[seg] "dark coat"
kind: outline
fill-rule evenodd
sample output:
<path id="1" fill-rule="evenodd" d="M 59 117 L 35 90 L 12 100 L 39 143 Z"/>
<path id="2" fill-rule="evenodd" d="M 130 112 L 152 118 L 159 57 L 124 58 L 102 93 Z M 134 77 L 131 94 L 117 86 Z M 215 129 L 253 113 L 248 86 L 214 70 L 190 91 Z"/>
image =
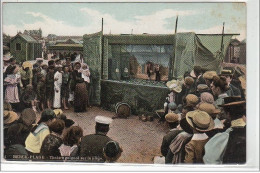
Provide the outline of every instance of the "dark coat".
<path id="1" fill-rule="evenodd" d="M 226 151 L 223 157 L 223 164 L 242 164 L 246 163 L 246 127 L 233 127 L 233 131 L 231 131 L 229 135 L 229 139 L 227 145 Z"/>
<path id="2" fill-rule="evenodd" d="M 172 141 L 179 133 L 183 131 L 184 130 L 181 130 L 175 129 L 171 131 L 166 134 L 163 138 L 162 144 L 161 147 L 161 152 L 164 157 L 166 157 L 167 153 L 168 153 L 169 147 Z"/>
<path id="3" fill-rule="evenodd" d="M 106 159 L 105 158 L 103 154 L 103 148 L 106 146 L 107 142 L 112 141 L 112 139 L 107 136 L 106 135 L 97 133 L 98 134 L 93 134 L 85 136 L 82 138 L 80 146 L 80 157 L 84 157 L 87 159 L 84 159 L 85 161 L 90 162 L 105 162 Z"/>
<path id="4" fill-rule="evenodd" d="M 16 160 L 21 161 L 21 160 L 25 161 L 28 160 L 28 154 L 24 146 L 20 144 L 15 144 L 10 146 L 4 150 L 4 158 L 7 160 Z M 20 157 L 15 157 L 18 156 Z"/>

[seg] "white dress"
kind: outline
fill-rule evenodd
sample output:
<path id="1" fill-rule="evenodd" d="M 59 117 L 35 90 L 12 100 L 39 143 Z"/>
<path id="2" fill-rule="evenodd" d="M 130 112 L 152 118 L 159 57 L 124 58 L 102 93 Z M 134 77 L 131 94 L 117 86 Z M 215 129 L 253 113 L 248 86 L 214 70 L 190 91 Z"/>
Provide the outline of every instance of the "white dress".
<path id="1" fill-rule="evenodd" d="M 54 81 L 54 96 L 53 107 L 56 108 L 60 108 L 61 106 L 61 93 L 62 77 L 62 73 L 58 71 L 57 71 L 54 76 L 54 80 L 57 79 L 59 80 Z M 56 91 L 57 89 L 58 91 L 58 92 Z"/>

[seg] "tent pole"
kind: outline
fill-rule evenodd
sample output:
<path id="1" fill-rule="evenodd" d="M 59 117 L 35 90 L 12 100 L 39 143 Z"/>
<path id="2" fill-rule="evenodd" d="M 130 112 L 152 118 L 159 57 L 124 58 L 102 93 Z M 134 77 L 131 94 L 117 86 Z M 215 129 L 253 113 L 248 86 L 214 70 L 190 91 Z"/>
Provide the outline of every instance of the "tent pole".
<path id="1" fill-rule="evenodd" d="M 225 23 L 224 21 L 223 23 L 222 33 L 221 44 L 221 53 L 223 53 L 223 49 L 224 47 L 223 43 L 224 33 L 224 29 L 225 25 L 224 27 Z"/>
<path id="2" fill-rule="evenodd" d="M 103 53 L 104 40 L 103 35 L 103 18 L 102 18 L 101 33 L 101 45 L 100 49 L 101 63 L 101 79 L 105 78 L 104 77 L 103 71 L 104 73 L 103 69 L 103 64 L 104 64 L 103 60 L 104 62 Z"/>
<path id="3" fill-rule="evenodd" d="M 169 80 L 172 80 L 173 78 L 175 69 L 174 68 L 175 57 L 176 43 L 177 25 L 178 27 L 178 16 L 177 14 L 175 25 L 175 33 L 174 38 L 173 51 L 173 55 L 171 59 L 170 57 L 170 65 L 171 63 L 170 67 L 170 71 Z"/>

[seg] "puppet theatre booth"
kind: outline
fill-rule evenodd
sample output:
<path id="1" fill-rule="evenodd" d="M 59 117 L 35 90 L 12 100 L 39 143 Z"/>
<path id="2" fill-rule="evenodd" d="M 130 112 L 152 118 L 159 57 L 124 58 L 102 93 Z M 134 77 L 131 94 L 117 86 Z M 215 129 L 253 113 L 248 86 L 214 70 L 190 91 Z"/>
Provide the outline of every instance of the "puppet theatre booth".
<path id="1" fill-rule="evenodd" d="M 148 34 L 134 35 L 131 34 L 127 35 L 103 35 L 101 31 L 97 33 L 83 36 L 83 53 L 85 62 L 89 65 L 91 73 L 90 100 L 90 104 L 99 105 L 108 110 L 115 111 L 115 107 L 118 102 L 124 102 L 130 105 L 132 114 L 138 115 L 147 112 L 155 113 L 155 110 L 162 109 L 169 90 L 166 86 L 166 82 L 175 78 L 181 78 L 186 71 L 191 71 L 195 65 L 203 67 L 209 70 L 219 70 L 225 53 L 228 45 L 233 34 L 198 35 L 194 33 L 180 33 L 169 35 L 152 35 Z M 157 70 L 159 73 L 159 79 Z"/>

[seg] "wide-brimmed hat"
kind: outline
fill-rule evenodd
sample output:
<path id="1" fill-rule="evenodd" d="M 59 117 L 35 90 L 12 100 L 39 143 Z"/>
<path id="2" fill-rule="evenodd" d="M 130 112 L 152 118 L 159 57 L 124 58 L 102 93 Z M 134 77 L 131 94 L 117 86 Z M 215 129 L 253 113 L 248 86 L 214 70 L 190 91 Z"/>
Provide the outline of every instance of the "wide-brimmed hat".
<path id="1" fill-rule="evenodd" d="M 180 82 L 176 80 L 170 80 L 172 81 L 168 81 L 166 84 L 166 85 L 169 89 L 174 91 L 178 93 L 179 93 L 183 90 L 182 89 Z"/>
<path id="2" fill-rule="evenodd" d="M 180 127 L 186 132 L 190 134 L 193 134 L 193 130 L 187 121 L 186 118 L 184 118 L 180 120 Z"/>
<path id="3" fill-rule="evenodd" d="M 223 107 L 236 106 L 242 105 L 246 103 L 246 101 L 244 101 L 240 98 L 242 97 L 236 96 L 230 96 L 232 97 L 228 97 L 224 98 L 224 104 L 220 105 L 219 106 L 219 107 Z"/>
<path id="4" fill-rule="evenodd" d="M 12 123 L 20 118 L 18 117 L 20 116 L 16 115 L 18 114 L 12 111 L 4 111 L 4 124 L 8 124 Z"/>
<path id="5" fill-rule="evenodd" d="M 198 109 L 201 111 L 207 112 L 209 115 L 218 114 L 222 111 L 221 110 L 216 108 L 213 104 L 205 103 L 201 103 L 198 105 Z"/>
<path id="6" fill-rule="evenodd" d="M 199 84 L 197 87 L 197 91 L 202 92 L 208 91 L 209 89 L 209 87 L 205 84 Z"/>
<path id="7" fill-rule="evenodd" d="M 165 119 L 167 122 L 172 123 L 179 121 L 179 115 L 174 113 L 168 113 L 167 115 L 166 113 Z"/>
<path id="8" fill-rule="evenodd" d="M 185 77 L 184 81 L 186 85 L 190 86 L 194 83 L 194 79 L 191 77 Z"/>
<path id="9" fill-rule="evenodd" d="M 25 125 L 29 126 L 33 124 L 34 123 L 35 123 L 36 118 L 36 114 L 32 108 L 26 108 L 28 109 L 24 109 L 21 114 L 20 118 Z"/>
<path id="10" fill-rule="evenodd" d="M 214 122 L 210 115 L 206 112 L 205 111 L 195 110 L 196 111 L 191 111 L 186 114 L 186 119 L 190 126 L 194 129 L 200 132 L 206 132 L 212 130 L 214 127 Z"/>
<path id="11" fill-rule="evenodd" d="M 27 61 L 25 61 L 24 63 L 23 61 L 22 67 L 25 68 L 32 68 L 33 67 L 31 63 Z"/>
<path id="12" fill-rule="evenodd" d="M 203 75 L 204 80 L 205 79 L 209 79 L 209 80 L 213 79 L 214 76 L 218 76 L 217 75 L 216 71 L 206 71 Z"/>
<path id="13" fill-rule="evenodd" d="M 186 97 L 186 101 L 187 105 L 189 105 L 194 106 L 198 103 L 199 99 L 196 95 L 192 94 L 188 94 Z"/>

